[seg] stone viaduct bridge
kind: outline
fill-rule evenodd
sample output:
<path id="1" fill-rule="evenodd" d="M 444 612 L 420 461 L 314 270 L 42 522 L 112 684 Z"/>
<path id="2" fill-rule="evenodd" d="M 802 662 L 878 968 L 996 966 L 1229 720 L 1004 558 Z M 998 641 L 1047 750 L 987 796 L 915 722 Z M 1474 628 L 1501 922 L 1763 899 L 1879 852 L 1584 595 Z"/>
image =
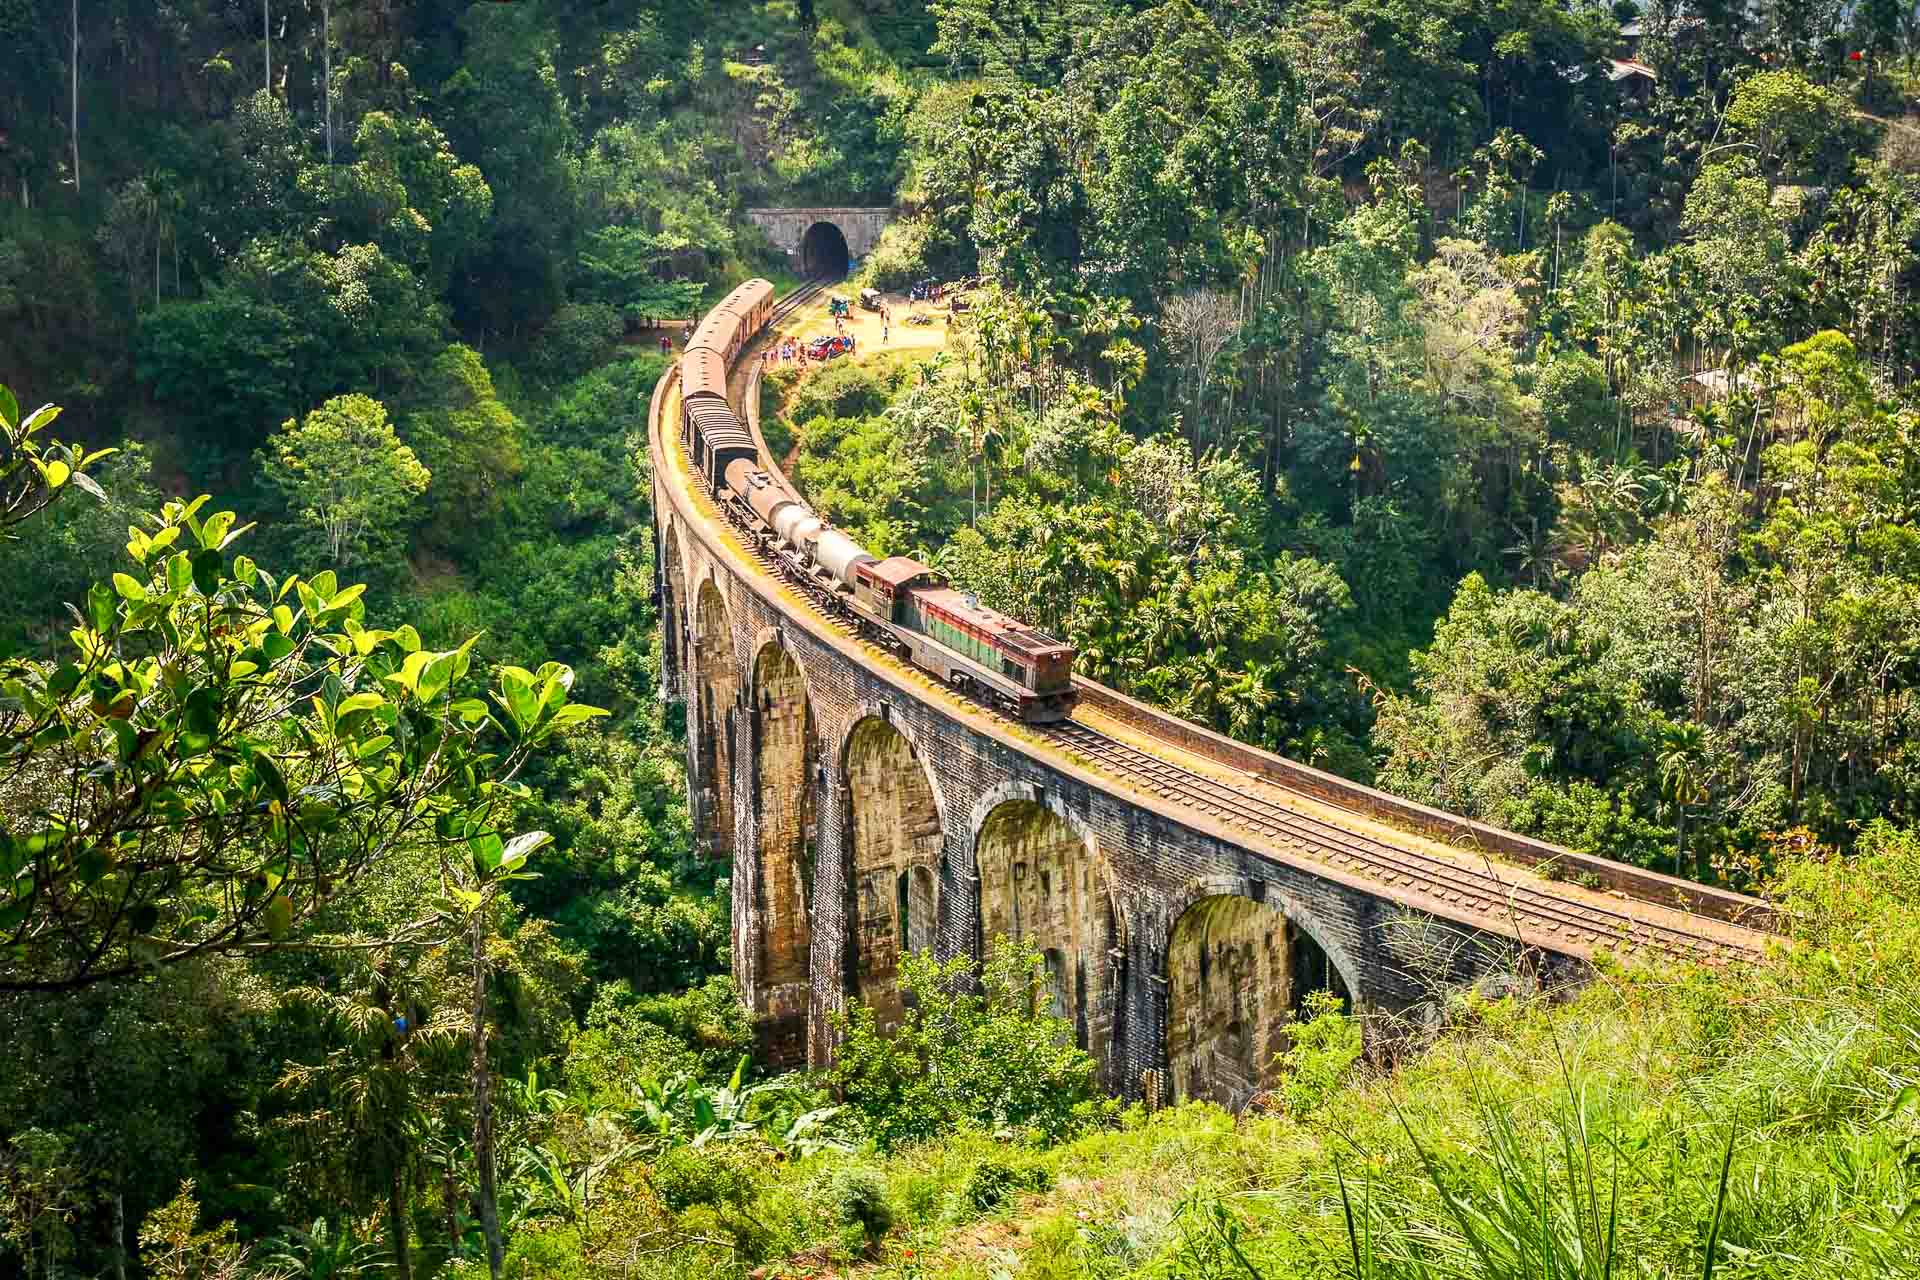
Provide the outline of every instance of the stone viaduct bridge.
<path id="1" fill-rule="evenodd" d="M 962 698 L 844 629 L 771 571 L 712 501 L 681 442 L 677 371 L 655 389 L 650 420 L 665 692 L 687 704 L 690 794 L 698 834 L 733 865 L 733 968 L 765 1053 L 776 1063 L 824 1065 L 834 1050 L 833 1014 L 863 1000 L 885 1025 L 901 1015 L 894 973 L 903 952 L 977 956 L 999 935 L 1022 939 L 1044 954 L 1052 999 L 1115 1093 L 1159 1099 L 1206 1097 L 1237 1107 L 1262 1086 L 1307 990 L 1330 988 L 1367 1016 L 1370 1037 L 1432 1013 L 1446 988 L 1480 980 L 1523 989 L 1578 980 L 1603 949 L 1625 958 L 1739 961 L 1763 950 L 1767 910 L 1759 901 L 1571 852 L 1398 799 L 1201 730 L 1086 681 L 1072 723 L 1045 729 L 1017 724 Z M 757 410 L 757 361 L 737 396 Z"/>

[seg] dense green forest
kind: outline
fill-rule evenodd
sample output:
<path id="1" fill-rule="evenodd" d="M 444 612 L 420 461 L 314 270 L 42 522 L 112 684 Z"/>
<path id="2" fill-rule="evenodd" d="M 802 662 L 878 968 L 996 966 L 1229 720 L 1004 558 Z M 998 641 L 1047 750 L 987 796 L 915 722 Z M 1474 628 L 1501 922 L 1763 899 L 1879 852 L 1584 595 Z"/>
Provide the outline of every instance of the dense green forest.
<path id="1" fill-rule="evenodd" d="M 1920 898 L 1920 399 L 1910 378 L 1920 340 L 1920 18 L 1900 5 L 1269 0 L 690 0 L 0 0 L 0 826 L 0 1274 L 217 1280 L 447 1275 L 1510 1276 L 1915 1274 Z M 974 966 L 908 960 L 911 1014 L 891 1038 L 856 1012 L 831 1072 L 772 1078 L 758 1067 L 727 970 L 729 869 L 694 852 L 678 708 L 660 702 L 644 412 L 663 365 L 652 325 L 697 313 L 745 276 L 793 277 L 742 210 L 755 204 L 892 204 L 899 216 L 860 269 L 865 283 L 980 278 L 944 349 L 771 378 L 770 427 L 815 503 L 880 552 L 916 552 L 992 603 L 1071 639 L 1086 673 L 1230 733 L 1414 797 L 1608 856 L 1776 896 L 1801 944 L 1756 974 L 1615 972 L 1553 1008 L 1442 991 L 1416 1062 L 1365 1064 L 1354 1019 L 1313 1005 L 1260 1119 L 1114 1105 L 1038 999 L 1038 957 L 1002 947 Z"/>

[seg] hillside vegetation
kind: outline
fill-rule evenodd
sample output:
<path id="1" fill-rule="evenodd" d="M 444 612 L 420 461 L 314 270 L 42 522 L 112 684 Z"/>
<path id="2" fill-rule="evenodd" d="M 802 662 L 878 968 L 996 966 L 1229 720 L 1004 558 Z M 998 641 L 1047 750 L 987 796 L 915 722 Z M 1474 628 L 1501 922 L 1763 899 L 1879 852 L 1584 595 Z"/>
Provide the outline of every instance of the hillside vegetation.
<path id="1" fill-rule="evenodd" d="M 675 1275 L 1354 1276 L 1892 1275 L 1914 1270 L 1920 761 L 1919 147 L 1910 93 L 1920 29 L 1900 7 L 1399 3 L 1395 0 L 692 0 L 179 0 L 0 4 L 0 967 L 0 1267 L 31 1280 Z M 819 506 L 879 551 L 920 555 L 986 601 L 1070 639 L 1084 671 L 1199 722 L 1413 797 L 1604 855 L 1780 898 L 1799 941 L 1752 972 L 1603 972 L 1583 994 L 1519 1002 L 1510 983 L 1440 991 L 1392 1060 L 1361 1057 L 1362 1026 L 1322 999 L 1292 1031 L 1276 1090 L 1248 1117 L 1099 1098 L 1096 1065 L 1043 1010 L 1031 953 L 905 962 L 914 1013 L 890 1039 L 858 1008 L 823 1073 L 772 1076 L 727 977 L 730 872 L 688 818 L 681 708 L 663 703 L 644 412 L 665 364 L 655 324 L 697 314 L 750 274 L 793 280 L 746 207 L 891 203 L 897 215 L 855 283 L 976 279 L 946 349 L 775 376 L 768 425 Z"/>

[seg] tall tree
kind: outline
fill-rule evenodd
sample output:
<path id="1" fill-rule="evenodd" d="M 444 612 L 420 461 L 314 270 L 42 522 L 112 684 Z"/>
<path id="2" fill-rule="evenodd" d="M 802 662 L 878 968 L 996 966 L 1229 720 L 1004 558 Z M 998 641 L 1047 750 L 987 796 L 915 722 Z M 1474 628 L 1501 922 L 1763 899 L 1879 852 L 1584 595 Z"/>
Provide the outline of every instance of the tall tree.
<path id="1" fill-rule="evenodd" d="M 71 82 L 70 135 L 74 189 L 77 195 L 81 189 L 81 174 L 78 119 L 79 83 L 80 70 L 79 57 L 80 43 L 77 0 L 70 0 L 71 61 L 70 72 Z"/>
<path id="2" fill-rule="evenodd" d="M 397 436 L 382 405 L 369 397 L 357 394 L 332 398 L 301 421 L 287 420 L 260 460 L 266 480 L 280 491 L 291 513 L 320 535 L 327 562 L 347 567 L 387 553 L 412 515 L 411 502 L 426 490 L 431 475 Z"/>

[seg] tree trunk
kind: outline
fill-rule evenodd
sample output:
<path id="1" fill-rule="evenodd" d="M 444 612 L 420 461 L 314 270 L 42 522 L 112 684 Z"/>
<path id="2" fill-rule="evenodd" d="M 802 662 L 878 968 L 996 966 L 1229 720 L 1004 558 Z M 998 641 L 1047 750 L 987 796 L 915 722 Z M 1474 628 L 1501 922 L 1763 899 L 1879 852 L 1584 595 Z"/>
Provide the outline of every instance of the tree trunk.
<path id="1" fill-rule="evenodd" d="M 322 0 L 323 34 L 323 79 L 322 94 L 327 160 L 330 167 L 334 161 L 334 139 L 331 115 L 331 73 L 330 0 Z"/>
<path id="2" fill-rule="evenodd" d="M 458 1224 L 456 1182 L 452 1152 L 441 1172 L 441 1186 L 443 1227 L 448 1243 L 448 1259 L 453 1258 L 459 1252 L 460 1238 Z"/>
<path id="3" fill-rule="evenodd" d="M 472 1011 L 472 1073 L 474 1100 L 473 1140 L 477 1165 L 480 1215 L 487 1246 L 491 1280 L 500 1280 L 504 1262 L 504 1244 L 499 1220 L 495 1177 L 490 1082 L 487 1055 L 486 927 L 483 908 L 473 912 L 469 928 L 473 968 Z"/>
<path id="4" fill-rule="evenodd" d="M 77 0 L 70 0 L 71 39 L 71 95 L 70 138 L 74 188 L 77 196 L 81 189 L 80 151 L 78 141 L 79 33 L 77 15 Z"/>
<path id="5" fill-rule="evenodd" d="M 272 90 L 271 77 L 271 38 L 270 15 L 270 0 L 262 0 L 263 22 L 264 82 L 265 91 L 271 95 Z"/>
<path id="6" fill-rule="evenodd" d="M 111 1216 L 113 1236 L 113 1245 L 110 1255 L 114 1280 L 126 1280 L 126 1231 L 124 1191 L 116 1185 L 111 1201 Z"/>
<path id="7" fill-rule="evenodd" d="M 391 1174 L 387 1208 L 389 1241 L 398 1280 L 411 1280 L 409 1257 L 405 1189 L 404 1166 L 397 1163 Z"/>
<path id="8" fill-rule="evenodd" d="M 1683 863 L 1682 861 L 1685 847 L 1685 830 L 1686 806 L 1682 803 L 1678 808 L 1678 813 L 1676 833 L 1676 849 L 1675 872 L 1676 878 L 1684 878 Z"/>

